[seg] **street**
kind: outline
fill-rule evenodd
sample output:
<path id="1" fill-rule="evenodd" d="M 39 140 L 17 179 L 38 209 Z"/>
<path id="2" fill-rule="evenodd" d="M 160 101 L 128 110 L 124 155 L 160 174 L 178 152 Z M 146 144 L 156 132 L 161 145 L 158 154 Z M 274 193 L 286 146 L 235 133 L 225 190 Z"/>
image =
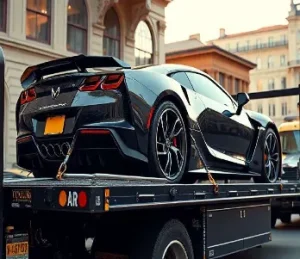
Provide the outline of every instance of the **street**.
<path id="1" fill-rule="evenodd" d="M 280 220 L 277 220 L 276 228 L 272 232 L 272 236 L 273 240 L 269 243 L 264 245 L 260 248 L 255 248 L 248 251 L 243 252 L 233 255 L 225 257 L 224 259 L 270 259 L 283 259 L 281 258 L 290 259 L 300 259 L 300 217 L 296 215 L 293 215 L 292 224 L 288 225 L 286 224 L 282 224 Z"/>

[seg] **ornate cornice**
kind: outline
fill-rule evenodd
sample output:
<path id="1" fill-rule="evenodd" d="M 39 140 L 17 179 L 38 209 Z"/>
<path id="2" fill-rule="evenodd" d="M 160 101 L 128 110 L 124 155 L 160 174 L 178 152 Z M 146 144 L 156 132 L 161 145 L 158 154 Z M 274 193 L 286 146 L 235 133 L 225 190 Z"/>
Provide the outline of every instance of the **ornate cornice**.
<path id="1" fill-rule="evenodd" d="M 120 1 L 118 0 L 100 0 L 98 6 L 98 15 L 99 13 L 98 19 L 98 23 L 103 26 L 104 24 L 104 18 L 106 14 L 106 13 L 112 5 L 116 4 Z"/>

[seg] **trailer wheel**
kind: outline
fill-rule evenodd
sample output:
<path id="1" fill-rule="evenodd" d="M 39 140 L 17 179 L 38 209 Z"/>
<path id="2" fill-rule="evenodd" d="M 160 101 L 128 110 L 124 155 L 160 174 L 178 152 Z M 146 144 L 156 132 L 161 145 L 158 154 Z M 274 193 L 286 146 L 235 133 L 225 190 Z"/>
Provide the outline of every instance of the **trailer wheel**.
<path id="1" fill-rule="evenodd" d="M 280 216 L 280 220 L 284 223 L 287 224 L 291 223 L 291 214 L 289 213 L 285 213 Z"/>
<path id="2" fill-rule="evenodd" d="M 275 228 L 276 227 L 277 217 L 274 212 L 273 214 L 272 212 L 271 217 L 271 228 Z"/>
<path id="3" fill-rule="evenodd" d="M 138 258 L 149 259 L 194 259 L 194 254 L 191 240 L 187 231 L 184 225 L 180 221 L 176 220 L 170 220 L 161 228 L 158 226 L 153 229 L 153 226 L 147 230 L 146 238 L 142 240 L 135 246 L 138 247 L 131 258 L 138 259 Z"/>

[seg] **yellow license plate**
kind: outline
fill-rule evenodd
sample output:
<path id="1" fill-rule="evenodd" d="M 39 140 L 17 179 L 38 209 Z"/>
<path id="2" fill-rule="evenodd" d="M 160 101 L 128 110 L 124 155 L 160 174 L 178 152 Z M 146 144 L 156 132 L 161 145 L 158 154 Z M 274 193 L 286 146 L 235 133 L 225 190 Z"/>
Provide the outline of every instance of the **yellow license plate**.
<path id="1" fill-rule="evenodd" d="M 59 134 L 63 133 L 65 120 L 65 115 L 60 116 L 50 117 L 47 118 L 44 133 L 44 135 L 50 135 Z"/>
<path id="2" fill-rule="evenodd" d="M 6 257 L 13 256 L 18 256 L 27 255 L 28 253 L 28 242 L 19 242 L 17 243 L 10 243 L 6 244 Z"/>

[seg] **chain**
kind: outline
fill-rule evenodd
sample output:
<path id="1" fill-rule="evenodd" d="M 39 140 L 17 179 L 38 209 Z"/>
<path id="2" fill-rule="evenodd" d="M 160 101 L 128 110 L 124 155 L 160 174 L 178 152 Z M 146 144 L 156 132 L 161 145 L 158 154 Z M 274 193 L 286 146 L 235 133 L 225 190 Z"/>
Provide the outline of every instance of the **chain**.
<path id="1" fill-rule="evenodd" d="M 208 176 L 208 179 L 213 186 L 214 192 L 216 194 L 218 194 L 219 190 L 219 187 L 212 175 L 209 171 L 207 167 L 203 158 L 202 157 L 201 153 L 198 148 L 195 140 L 191 134 L 190 135 L 192 140 L 193 140 L 195 147 L 195 148 L 197 151 L 198 155 L 200 158 L 203 164 Z"/>
<path id="2" fill-rule="evenodd" d="M 72 153 L 76 138 L 74 138 L 71 144 L 69 149 L 68 150 L 67 154 L 64 160 L 59 167 L 58 171 L 57 172 L 56 179 L 58 180 L 62 180 L 62 178 L 65 173 L 67 169 L 67 164 L 70 157 Z"/>

